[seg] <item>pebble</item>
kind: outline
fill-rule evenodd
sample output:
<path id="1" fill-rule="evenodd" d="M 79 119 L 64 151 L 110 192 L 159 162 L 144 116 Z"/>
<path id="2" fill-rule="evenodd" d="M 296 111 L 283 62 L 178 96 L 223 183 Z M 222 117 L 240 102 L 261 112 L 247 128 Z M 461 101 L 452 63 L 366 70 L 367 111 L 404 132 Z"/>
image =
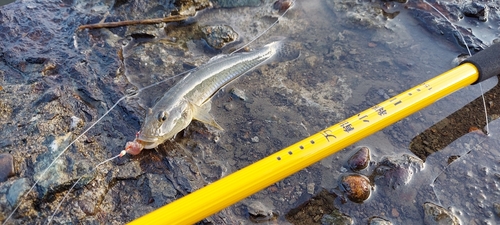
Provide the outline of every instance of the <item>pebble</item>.
<path id="1" fill-rule="evenodd" d="M 13 156 L 7 153 L 2 153 L 4 154 L 0 154 L 0 182 L 3 182 L 7 180 L 8 178 L 9 177 L 14 175 L 15 174 L 14 167 Z"/>
<path id="2" fill-rule="evenodd" d="M 427 225 L 438 225 L 442 224 L 453 225 L 458 225 L 460 224 L 458 218 L 449 211 L 446 209 L 433 203 L 427 202 L 423 204 L 424 212 L 424 223 Z"/>
<path id="3" fill-rule="evenodd" d="M 354 174 L 353 175 L 349 175 L 342 177 L 340 184 L 341 189 L 342 189 L 348 198 L 350 200 L 357 203 L 361 203 L 367 199 L 368 199 L 371 193 L 371 191 L 372 187 L 368 178 L 362 175 Z"/>
<path id="4" fill-rule="evenodd" d="M 259 137 L 257 136 L 255 136 L 251 138 L 251 141 L 254 143 L 258 143 L 259 141 Z"/>

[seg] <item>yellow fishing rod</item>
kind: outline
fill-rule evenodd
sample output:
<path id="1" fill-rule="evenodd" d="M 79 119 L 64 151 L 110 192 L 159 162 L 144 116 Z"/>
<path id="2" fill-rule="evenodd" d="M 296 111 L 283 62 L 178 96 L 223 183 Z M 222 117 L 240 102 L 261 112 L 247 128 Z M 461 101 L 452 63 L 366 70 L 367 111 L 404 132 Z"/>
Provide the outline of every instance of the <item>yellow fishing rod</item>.
<path id="1" fill-rule="evenodd" d="M 478 83 L 489 78 L 500 74 L 500 43 L 497 43 L 471 57 L 459 66 L 387 100 L 334 125 L 323 130 L 261 160 L 202 188 L 129 223 L 132 224 L 193 224 L 247 197 L 340 150 L 428 106 L 438 100 L 468 85 Z"/>

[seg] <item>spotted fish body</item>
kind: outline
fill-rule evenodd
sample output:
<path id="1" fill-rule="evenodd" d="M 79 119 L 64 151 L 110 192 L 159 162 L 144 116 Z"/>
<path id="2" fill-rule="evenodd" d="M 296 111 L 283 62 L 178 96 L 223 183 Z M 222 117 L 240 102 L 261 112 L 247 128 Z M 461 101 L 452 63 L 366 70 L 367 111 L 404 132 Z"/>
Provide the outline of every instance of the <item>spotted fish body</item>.
<path id="1" fill-rule="evenodd" d="M 217 128 L 222 129 L 215 121 L 208 111 L 210 110 L 210 98 L 220 89 L 231 81 L 258 66 L 273 60 L 287 60 L 297 58 L 300 52 L 295 50 L 290 51 L 282 41 L 276 41 L 262 47 L 254 51 L 221 56 L 214 57 L 206 64 L 200 67 L 195 71 L 187 75 L 168 91 L 164 95 L 154 106 L 148 113 L 138 136 L 135 141 L 127 144 L 128 154 L 137 154 L 143 149 L 149 149 L 154 148 L 165 141 L 171 138 L 176 134 L 188 126 L 193 119 L 206 123 Z"/>

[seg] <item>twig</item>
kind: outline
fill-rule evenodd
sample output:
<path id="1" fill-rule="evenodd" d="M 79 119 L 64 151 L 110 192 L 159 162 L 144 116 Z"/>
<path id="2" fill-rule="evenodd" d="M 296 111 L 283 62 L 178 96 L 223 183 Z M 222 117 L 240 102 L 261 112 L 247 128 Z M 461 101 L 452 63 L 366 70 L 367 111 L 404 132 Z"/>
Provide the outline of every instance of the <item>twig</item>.
<path id="1" fill-rule="evenodd" d="M 167 17 L 150 19 L 138 20 L 131 20 L 115 22 L 111 22 L 94 24 L 82 25 L 78 27 L 79 30 L 86 29 L 86 28 L 90 29 L 107 28 L 132 25 L 145 24 L 155 24 L 165 22 L 173 22 L 180 21 L 184 20 L 188 18 L 188 16 L 179 15 L 176 15 Z"/>

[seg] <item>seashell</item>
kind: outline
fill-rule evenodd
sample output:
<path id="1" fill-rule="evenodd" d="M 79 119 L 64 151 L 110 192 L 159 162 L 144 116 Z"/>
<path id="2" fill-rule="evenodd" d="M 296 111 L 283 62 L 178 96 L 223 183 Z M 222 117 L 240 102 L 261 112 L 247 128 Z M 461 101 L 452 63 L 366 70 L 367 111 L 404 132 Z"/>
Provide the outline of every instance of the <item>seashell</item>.
<path id="1" fill-rule="evenodd" d="M 357 203 L 361 203 L 367 199 L 368 199 L 371 193 L 372 187 L 368 178 L 362 175 L 354 174 L 350 175 L 347 175 L 341 178 L 340 185 L 341 190 L 345 193 L 348 199 L 352 201 Z"/>
<path id="2" fill-rule="evenodd" d="M 349 158 L 348 162 L 347 162 L 350 169 L 354 171 L 358 171 L 364 169 L 368 166 L 369 163 L 371 158 L 370 155 L 370 149 L 367 147 L 361 147 L 360 149 Z"/>

